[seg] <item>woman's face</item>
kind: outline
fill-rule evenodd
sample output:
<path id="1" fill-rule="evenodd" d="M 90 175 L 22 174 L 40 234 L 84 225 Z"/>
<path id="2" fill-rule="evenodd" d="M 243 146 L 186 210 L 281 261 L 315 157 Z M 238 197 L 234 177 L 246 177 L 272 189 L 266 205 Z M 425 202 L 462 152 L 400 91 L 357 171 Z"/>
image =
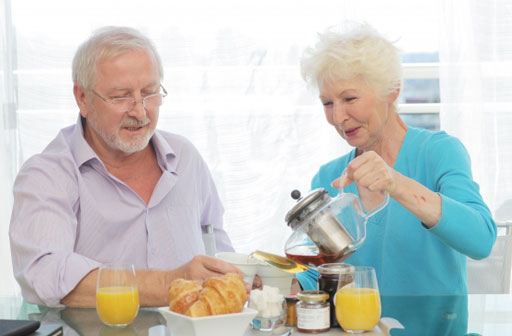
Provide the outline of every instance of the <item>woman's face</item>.
<path id="1" fill-rule="evenodd" d="M 393 102 L 398 95 L 392 94 L 386 97 L 379 96 L 375 89 L 368 86 L 362 79 L 357 78 L 350 80 L 342 80 L 338 81 L 334 84 L 326 84 L 320 85 L 320 99 L 324 107 L 325 115 L 329 123 L 334 126 L 339 134 L 352 146 L 364 151 L 372 149 L 375 150 L 383 136 L 386 125 L 390 117 Z"/>

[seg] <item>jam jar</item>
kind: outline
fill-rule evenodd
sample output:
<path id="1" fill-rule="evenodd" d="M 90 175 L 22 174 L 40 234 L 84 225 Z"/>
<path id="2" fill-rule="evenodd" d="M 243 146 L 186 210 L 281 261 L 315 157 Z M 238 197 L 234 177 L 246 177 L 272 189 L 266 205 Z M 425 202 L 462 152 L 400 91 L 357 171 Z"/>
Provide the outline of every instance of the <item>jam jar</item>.
<path id="1" fill-rule="evenodd" d="M 338 282 L 341 276 L 342 282 L 348 283 L 352 282 L 352 278 L 351 274 L 354 270 L 354 266 L 348 264 L 342 263 L 326 263 L 328 264 L 323 264 L 318 267 L 319 276 L 318 279 L 318 289 L 325 292 L 329 295 L 330 313 L 330 327 L 339 327 L 339 325 L 335 315 L 334 298 L 338 288 Z"/>
<path id="2" fill-rule="evenodd" d="M 326 292 L 313 290 L 297 292 L 297 299 L 299 300 L 296 305 L 297 323 L 297 331 L 304 333 L 321 333 L 329 330 L 330 326 L 330 306 L 328 302 L 329 296 Z"/>

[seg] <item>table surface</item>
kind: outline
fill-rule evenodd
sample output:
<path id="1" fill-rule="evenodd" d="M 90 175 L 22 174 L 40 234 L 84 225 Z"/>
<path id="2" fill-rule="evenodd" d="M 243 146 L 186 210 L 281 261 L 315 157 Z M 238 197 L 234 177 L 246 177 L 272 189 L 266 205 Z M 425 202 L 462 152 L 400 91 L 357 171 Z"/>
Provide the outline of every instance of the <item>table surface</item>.
<path id="1" fill-rule="evenodd" d="M 429 296 L 406 295 L 402 296 L 382 296 L 382 317 L 391 317 L 397 320 L 403 325 L 405 329 L 392 329 L 390 334 L 394 336 L 405 335 L 427 336 L 456 335 L 463 335 L 467 334 L 493 336 L 512 335 L 512 294 L 499 294 L 477 295 L 473 294 L 454 296 L 449 295 Z M 64 328 L 64 335 L 134 335 L 167 336 L 165 318 L 155 309 L 144 308 L 140 310 L 136 319 L 130 326 L 121 330 L 107 327 L 102 324 L 97 315 L 95 309 L 65 308 L 51 308 L 29 304 L 25 302 L 19 297 L 0 297 L 0 319 L 25 319 L 38 320 L 45 324 L 61 324 Z M 345 334 L 338 328 L 331 328 L 328 332 L 320 334 L 325 336 L 340 335 Z M 272 334 L 257 332 L 248 329 L 245 336 L 268 335 Z M 293 335 L 312 335 L 300 333 L 294 329 Z M 382 334 L 377 331 L 374 335 Z"/>

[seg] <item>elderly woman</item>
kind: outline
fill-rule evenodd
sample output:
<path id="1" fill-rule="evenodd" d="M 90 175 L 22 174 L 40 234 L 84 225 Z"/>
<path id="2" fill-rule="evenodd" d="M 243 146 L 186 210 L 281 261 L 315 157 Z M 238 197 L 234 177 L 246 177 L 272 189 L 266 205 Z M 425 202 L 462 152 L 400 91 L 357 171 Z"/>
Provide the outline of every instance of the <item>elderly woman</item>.
<path id="1" fill-rule="evenodd" d="M 349 145 L 355 147 L 350 152 L 323 165 L 312 180 L 311 188 L 325 188 L 331 196 L 337 195 L 339 187 L 360 197 L 366 210 L 371 210 L 384 200 L 384 192 L 389 193 L 390 201 L 386 207 L 368 220 L 366 241 L 346 262 L 355 265 L 369 265 L 375 268 L 381 293 L 388 294 L 430 293 L 435 294 L 467 293 L 466 278 L 466 256 L 479 260 L 489 255 L 496 237 L 496 226 L 489 211 L 480 194 L 478 185 L 473 181 L 468 153 L 460 141 L 444 132 L 434 132 L 407 126 L 397 112 L 397 101 L 401 86 L 401 61 L 398 49 L 366 23 L 351 28 L 348 32 L 340 33 L 332 30 L 320 35 L 316 46 L 306 50 L 301 61 L 302 76 L 307 83 L 318 90 L 327 121 Z M 346 175 L 340 177 L 346 167 Z"/>

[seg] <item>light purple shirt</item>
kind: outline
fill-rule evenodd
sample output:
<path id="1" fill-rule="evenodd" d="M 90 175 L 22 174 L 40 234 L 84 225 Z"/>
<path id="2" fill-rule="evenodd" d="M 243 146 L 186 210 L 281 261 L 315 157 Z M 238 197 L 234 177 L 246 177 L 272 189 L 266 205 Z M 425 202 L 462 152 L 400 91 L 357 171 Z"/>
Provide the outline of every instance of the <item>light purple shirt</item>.
<path id="1" fill-rule="evenodd" d="M 68 294 L 84 276 L 104 262 L 124 262 L 134 264 L 136 269 L 173 269 L 189 261 L 196 255 L 205 253 L 202 237 L 202 226 L 213 224 L 218 251 L 234 251 L 222 224 L 223 208 L 208 168 L 195 147 L 184 137 L 156 130 L 151 139 L 162 174 L 147 205 L 130 187 L 109 173 L 100 159 L 84 139 L 82 126 L 79 120 L 76 125 L 64 128 L 42 153 L 31 157 L 21 168 L 14 185 L 14 204 L 10 226 L 10 239 L 14 273 L 22 291 L 23 296 L 28 302 L 50 306 L 60 306 L 60 300 Z"/>

